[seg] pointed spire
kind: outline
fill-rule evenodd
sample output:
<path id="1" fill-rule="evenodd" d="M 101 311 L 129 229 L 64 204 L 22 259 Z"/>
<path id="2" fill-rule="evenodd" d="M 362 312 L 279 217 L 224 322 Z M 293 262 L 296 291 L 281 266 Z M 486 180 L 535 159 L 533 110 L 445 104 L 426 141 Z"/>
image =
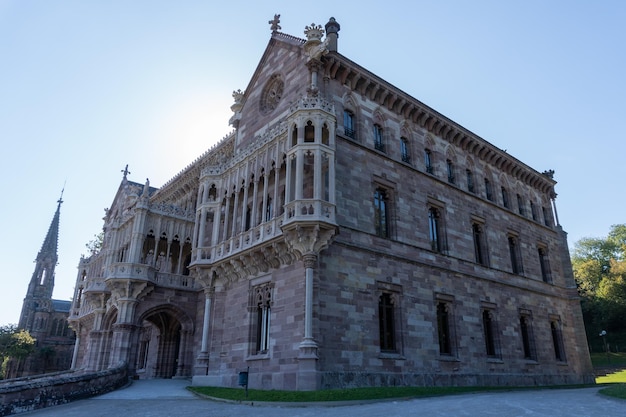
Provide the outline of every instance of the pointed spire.
<path id="1" fill-rule="evenodd" d="M 47 257 L 55 260 L 54 264 L 56 264 L 58 243 L 59 228 L 60 214 L 60 207 L 63 202 L 62 197 L 64 190 L 64 186 L 61 192 L 61 196 L 57 202 L 58 203 L 56 211 L 41 249 L 37 257 L 37 261 L 46 257 Z"/>

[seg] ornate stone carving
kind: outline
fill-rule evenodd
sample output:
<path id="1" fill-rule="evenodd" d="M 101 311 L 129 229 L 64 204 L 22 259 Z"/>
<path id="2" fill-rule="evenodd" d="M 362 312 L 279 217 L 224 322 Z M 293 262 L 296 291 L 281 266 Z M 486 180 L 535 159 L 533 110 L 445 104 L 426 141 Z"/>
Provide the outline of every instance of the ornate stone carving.
<path id="1" fill-rule="evenodd" d="M 316 255 L 330 244 L 337 231 L 336 226 L 322 223 L 308 223 L 296 222 L 283 227 L 283 233 L 285 240 L 291 251 L 295 253 L 298 258 L 312 254 Z"/>
<path id="2" fill-rule="evenodd" d="M 264 87 L 261 95 L 260 108 L 261 113 L 266 114 L 270 113 L 277 107 L 280 100 L 282 96 L 284 87 L 284 82 L 279 74 L 275 74 L 268 80 Z"/>

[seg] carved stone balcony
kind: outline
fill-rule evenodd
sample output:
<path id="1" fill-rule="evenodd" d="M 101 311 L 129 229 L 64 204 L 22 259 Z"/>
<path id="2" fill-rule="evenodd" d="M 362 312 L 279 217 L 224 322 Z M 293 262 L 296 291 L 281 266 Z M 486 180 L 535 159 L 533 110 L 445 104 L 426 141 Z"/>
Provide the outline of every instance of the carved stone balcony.
<path id="1" fill-rule="evenodd" d="M 150 265 L 137 263 L 115 263 L 110 265 L 107 271 L 107 275 L 105 281 L 106 283 L 121 280 L 144 281 L 148 283 L 163 287 L 187 290 L 193 290 L 197 289 L 195 278 L 191 276 L 160 272 Z"/>

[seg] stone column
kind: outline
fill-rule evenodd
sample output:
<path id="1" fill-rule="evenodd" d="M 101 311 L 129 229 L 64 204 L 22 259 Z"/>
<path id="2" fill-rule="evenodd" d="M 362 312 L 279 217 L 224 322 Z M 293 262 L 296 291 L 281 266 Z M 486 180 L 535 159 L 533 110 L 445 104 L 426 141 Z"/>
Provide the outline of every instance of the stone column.
<path id="1" fill-rule="evenodd" d="M 205 287 L 205 304 L 203 321 L 202 334 L 201 350 L 196 359 L 196 363 L 194 371 L 194 375 L 208 375 L 209 357 L 209 353 L 210 325 L 213 290 Z"/>
<path id="2" fill-rule="evenodd" d="M 70 370 L 75 370 L 76 369 L 78 353 L 81 340 L 81 327 L 79 323 L 77 323 L 77 326 L 75 331 L 76 335 L 76 337 L 73 351 L 71 365 Z"/>
<path id="3" fill-rule="evenodd" d="M 313 284 L 314 270 L 317 260 L 317 256 L 313 254 L 308 254 L 303 256 L 303 261 L 305 269 L 305 315 L 304 338 L 300 344 L 301 356 L 304 352 L 306 357 L 313 356 L 317 359 L 317 345 L 313 339 Z"/>

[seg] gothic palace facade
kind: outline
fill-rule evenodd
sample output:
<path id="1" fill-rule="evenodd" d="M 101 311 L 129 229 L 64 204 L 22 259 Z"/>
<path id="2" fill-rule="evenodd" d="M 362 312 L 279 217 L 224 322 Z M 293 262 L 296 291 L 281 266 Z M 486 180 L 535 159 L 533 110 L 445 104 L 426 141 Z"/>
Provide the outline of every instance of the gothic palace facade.
<path id="1" fill-rule="evenodd" d="M 193 377 L 193 385 L 237 386 L 239 372 L 248 370 L 251 388 L 298 390 L 381 385 L 525 385 L 590 383 L 593 378 L 580 306 L 570 264 L 566 236 L 556 218 L 553 173 L 538 172 L 338 53 L 339 24 L 332 18 L 324 27 L 313 24 L 305 28 L 306 40 L 282 33 L 275 17 L 270 41 L 245 91 L 235 91 L 231 121 L 235 130 L 159 189 L 130 181 L 126 174 L 105 217 L 103 249 L 80 262 L 75 295 L 69 319 L 78 336 L 71 366 L 90 372 L 125 363 L 137 378 Z"/>

